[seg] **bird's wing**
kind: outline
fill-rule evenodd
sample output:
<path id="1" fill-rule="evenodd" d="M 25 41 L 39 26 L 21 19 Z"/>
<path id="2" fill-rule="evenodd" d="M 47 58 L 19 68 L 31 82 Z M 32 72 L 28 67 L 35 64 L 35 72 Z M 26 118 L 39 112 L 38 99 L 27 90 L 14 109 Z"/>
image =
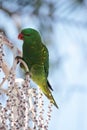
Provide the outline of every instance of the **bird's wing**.
<path id="1" fill-rule="evenodd" d="M 48 77 L 49 69 L 49 55 L 48 50 L 44 44 L 43 46 L 43 56 L 44 62 L 44 66 L 46 77 Z"/>
<path id="2" fill-rule="evenodd" d="M 44 44 L 43 46 L 44 50 L 43 48 L 44 52 L 43 50 L 44 63 L 44 67 L 46 78 L 48 77 L 49 69 L 49 54 L 48 50 Z M 47 79 L 47 84 L 49 88 L 53 91 L 53 89 L 48 80 Z"/>

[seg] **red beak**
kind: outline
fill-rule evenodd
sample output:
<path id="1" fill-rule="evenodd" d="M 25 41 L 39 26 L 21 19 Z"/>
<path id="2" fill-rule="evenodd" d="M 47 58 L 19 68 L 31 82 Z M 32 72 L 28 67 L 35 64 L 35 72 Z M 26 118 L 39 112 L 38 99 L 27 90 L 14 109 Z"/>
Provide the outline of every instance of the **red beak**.
<path id="1" fill-rule="evenodd" d="M 18 39 L 23 40 L 23 34 L 21 32 L 18 36 Z"/>

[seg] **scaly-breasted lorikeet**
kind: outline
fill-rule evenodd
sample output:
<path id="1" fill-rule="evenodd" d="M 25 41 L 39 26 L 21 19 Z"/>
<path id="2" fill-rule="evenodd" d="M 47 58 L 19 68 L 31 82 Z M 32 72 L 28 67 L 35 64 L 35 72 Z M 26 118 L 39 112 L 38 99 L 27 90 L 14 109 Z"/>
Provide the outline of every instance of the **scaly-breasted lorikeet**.
<path id="1" fill-rule="evenodd" d="M 26 63 L 29 69 L 29 72 L 32 80 L 39 86 L 42 91 L 50 101 L 52 103 L 58 108 L 58 106 L 55 101 L 51 93 L 52 88 L 48 81 L 47 76 L 48 78 L 49 66 L 49 55 L 48 51 L 46 47 L 42 42 L 40 34 L 34 29 L 30 28 L 26 28 L 25 30 L 24 28 L 18 36 L 18 40 L 19 39 L 23 40 L 23 56 L 22 58 Z"/>

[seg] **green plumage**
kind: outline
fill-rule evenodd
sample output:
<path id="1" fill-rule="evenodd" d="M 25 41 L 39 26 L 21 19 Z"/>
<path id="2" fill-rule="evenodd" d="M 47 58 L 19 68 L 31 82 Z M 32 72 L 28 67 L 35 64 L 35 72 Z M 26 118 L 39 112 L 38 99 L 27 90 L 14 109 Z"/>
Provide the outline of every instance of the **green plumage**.
<path id="1" fill-rule="evenodd" d="M 47 79 L 48 75 L 49 71 L 48 73 L 49 67 L 49 54 L 47 49 L 45 45 L 42 43 L 40 35 L 37 31 L 31 28 L 29 28 L 22 30 L 22 31 L 19 35 L 19 39 L 22 39 L 24 41 L 23 46 L 23 59 L 26 63 L 28 66 L 31 77 L 32 80 L 39 86 L 42 91 L 47 97 L 50 101 L 52 103 L 58 108 L 58 107 L 51 93 L 52 88 Z"/>

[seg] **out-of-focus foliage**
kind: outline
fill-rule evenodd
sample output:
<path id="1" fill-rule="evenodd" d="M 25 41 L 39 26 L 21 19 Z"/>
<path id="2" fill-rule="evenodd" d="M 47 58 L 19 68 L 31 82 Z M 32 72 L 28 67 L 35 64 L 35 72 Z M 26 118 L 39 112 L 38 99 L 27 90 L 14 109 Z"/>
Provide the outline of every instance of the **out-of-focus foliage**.
<path id="1" fill-rule="evenodd" d="M 52 23 L 53 23 L 55 19 L 55 15 L 54 14 L 56 10 L 57 2 L 56 0 L 52 1 L 46 0 L 33 0 L 35 1 L 31 0 L 13 0 L 15 1 L 7 0 L 0 0 L 0 10 L 4 11 L 5 13 L 11 17 L 15 15 L 18 15 L 20 18 L 20 15 L 25 14 L 26 16 L 26 14 L 36 18 L 36 22 L 37 21 L 39 22 L 38 27 L 39 29 L 40 27 L 40 30 L 44 29 L 46 30 L 50 30 L 51 32 L 52 28 Z M 21 28 L 21 25 L 18 27 Z"/>
<path id="2" fill-rule="evenodd" d="M 35 24 L 37 21 L 37 25 L 39 29 L 42 33 L 44 31 L 49 32 L 47 31 L 52 32 L 54 24 L 59 21 L 63 22 L 67 22 L 68 24 L 69 20 L 68 19 L 64 17 L 60 17 L 60 15 L 64 15 L 65 13 L 69 14 L 70 12 L 75 11 L 78 7 L 80 5 L 84 3 L 84 0 L 70 0 L 70 2 L 66 0 L 65 1 L 63 0 L 59 1 L 55 0 L 49 1 L 51 0 L 33 0 L 35 1 L 31 0 L 13 0 L 15 1 L 9 0 L 0 0 L 0 11 L 2 11 L 8 15 L 13 19 L 15 15 L 16 19 L 21 17 L 20 16 L 24 14 L 25 15 L 29 15 L 33 20 L 34 18 Z M 23 26 L 22 25 L 18 23 L 17 25 L 17 20 L 13 21 L 16 22 L 17 26 L 18 30 L 19 29 Z M 75 25 L 75 22 L 72 18 L 70 22 L 74 23 Z"/>

